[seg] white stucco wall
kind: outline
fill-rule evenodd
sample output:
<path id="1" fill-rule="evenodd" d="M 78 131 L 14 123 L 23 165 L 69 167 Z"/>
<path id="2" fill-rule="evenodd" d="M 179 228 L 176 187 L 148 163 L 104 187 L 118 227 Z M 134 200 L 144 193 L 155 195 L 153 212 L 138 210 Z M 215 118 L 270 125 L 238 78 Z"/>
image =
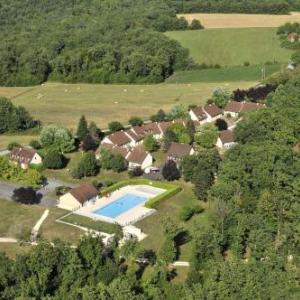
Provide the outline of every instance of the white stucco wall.
<path id="1" fill-rule="evenodd" d="M 81 206 L 81 205 L 77 200 L 75 197 L 73 197 L 71 193 L 67 193 L 59 198 L 59 201 L 57 206 L 60 208 L 72 211 L 79 209 Z"/>

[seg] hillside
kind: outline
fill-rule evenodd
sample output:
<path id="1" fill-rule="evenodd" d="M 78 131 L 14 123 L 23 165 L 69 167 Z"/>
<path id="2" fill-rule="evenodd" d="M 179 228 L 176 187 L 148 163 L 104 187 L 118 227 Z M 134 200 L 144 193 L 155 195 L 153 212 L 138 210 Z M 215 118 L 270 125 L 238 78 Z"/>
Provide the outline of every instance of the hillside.
<path id="1" fill-rule="evenodd" d="M 246 62 L 248 62 L 252 65 L 263 64 L 267 62 L 276 63 L 274 62 L 287 63 L 293 51 L 291 51 L 280 47 L 280 42 L 276 34 L 276 28 L 239 28 L 237 29 L 211 29 L 195 31 L 185 31 L 167 32 L 166 35 L 171 38 L 176 40 L 184 47 L 190 50 L 191 56 L 197 63 L 216 64 L 223 66 L 235 66 L 242 65 Z"/>
<path id="2" fill-rule="evenodd" d="M 187 66 L 190 62 L 187 51 L 182 48 L 179 44 L 160 33 L 166 30 L 186 29 L 187 21 L 177 19 L 175 10 L 170 9 L 167 4 L 152 0 L 148 1 L 138 0 L 105 0 L 101 1 L 59 0 L 29 1 L 17 0 L 8 1 L 0 0 L 0 39 L 6 43 L 0 43 L 0 86 L 32 85 L 40 83 L 50 79 L 67 82 L 91 82 L 98 83 L 121 82 L 131 83 L 136 82 L 161 82 L 176 70 Z"/>
<path id="3" fill-rule="evenodd" d="M 13 92 L 16 88 L 11 88 L 3 90 L 2 96 L 7 96 L 14 95 L 13 100 L 14 104 L 24 106 L 35 117 L 41 120 L 44 124 L 53 123 L 58 123 L 74 129 L 76 128 L 78 121 L 83 112 L 88 119 L 95 122 L 102 128 L 107 128 L 107 124 L 112 121 L 117 120 L 126 124 L 131 116 L 137 116 L 147 118 L 161 108 L 167 111 L 173 106 L 177 104 L 182 104 L 186 106 L 190 104 L 203 104 L 209 98 L 216 87 L 221 87 L 232 90 L 239 88 L 248 88 L 256 82 L 232 82 L 228 83 L 224 82 L 219 82 L 184 84 L 134 85 L 107 85 L 85 84 L 71 84 L 49 83 L 29 89 L 24 93 L 18 89 L 19 95 Z"/>

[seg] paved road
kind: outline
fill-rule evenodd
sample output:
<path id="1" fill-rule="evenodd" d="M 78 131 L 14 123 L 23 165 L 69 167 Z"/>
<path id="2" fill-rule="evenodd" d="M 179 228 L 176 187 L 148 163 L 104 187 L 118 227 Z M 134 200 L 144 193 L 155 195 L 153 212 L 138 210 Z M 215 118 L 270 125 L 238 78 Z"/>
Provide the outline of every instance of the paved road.
<path id="1" fill-rule="evenodd" d="M 57 201 L 55 194 L 54 196 L 55 189 L 56 187 L 64 185 L 73 187 L 72 186 L 74 185 L 67 184 L 63 182 L 56 180 L 49 179 L 46 186 L 45 186 L 38 190 L 38 192 L 42 194 L 43 196 L 41 200 L 40 205 L 47 208 L 55 206 Z M 5 198 L 3 199 L 11 200 L 11 198 L 13 194 L 14 189 L 22 187 L 23 186 L 13 183 L 0 181 L 0 198 Z"/>

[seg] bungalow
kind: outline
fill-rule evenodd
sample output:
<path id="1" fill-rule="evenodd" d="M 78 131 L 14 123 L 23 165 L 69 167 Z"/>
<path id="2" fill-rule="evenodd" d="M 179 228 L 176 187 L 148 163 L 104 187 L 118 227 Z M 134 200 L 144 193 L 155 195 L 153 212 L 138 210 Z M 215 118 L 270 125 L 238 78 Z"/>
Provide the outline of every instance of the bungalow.
<path id="1" fill-rule="evenodd" d="M 10 154 L 10 160 L 16 163 L 17 164 L 19 164 L 22 169 L 27 169 L 31 163 L 32 164 L 37 165 L 42 163 L 42 158 L 37 152 L 32 149 L 24 148 L 13 148 Z"/>
<path id="2" fill-rule="evenodd" d="M 234 101 L 230 101 L 226 106 L 224 110 L 224 114 L 226 115 L 230 115 L 232 117 L 238 117 L 241 113 L 245 113 L 249 112 L 254 111 L 265 108 L 267 106 L 264 104 L 252 102 L 245 102 L 247 101 L 240 102 Z"/>
<path id="3" fill-rule="evenodd" d="M 229 101 L 224 109 L 224 114 L 225 116 L 229 115 L 234 118 L 238 117 L 242 109 L 242 102 L 232 101 Z"/>
<path id="4" fill-rule="evenodd" d="M 189 114 L 191 118 L 191 120 L 200 122 L 200 125 L 204 123 L 211 122 L 212 122 L 216 120 L 221 117 L 222 117 L 222 111 L 220 108 L 213 104 L 209 104 L 203 107 L 195 107 L 190 109 Z"/>
<path id="5" fill-rule="evenodd" d="M 60 208 L 65 209 L 71 211 L 73 211 L 90 204 L 94 204 L 97 199 L 98 193 L 97 189 L 92 185 L 88 183 L 87 183 L 72 189 L 70 191 L 59 198 L 59 202 L 57 206 Z"/>
<path id="6" fill-rule="evenodd" d="M 118 154 L 122 156 L 128 163 L 128 167 L 129 169 L 133 169 L 137 167 L 141 167 L 142 170 L 152 165 L 153 161 L 153 159 L 152 155 L 146 152 L 141 148 L 134 148 L 131 150 L 110 144 L 101 144 L 98 151 L 97 158 L 100 158 L 100 153 L 102 149 L 105 149 L 109 151 L 113 154 L 116 155 Z"/>
<path id="7" fill-rule="evenodd" d="M 198 106 L 193 108 L 192 107 L 189 111 L 189 114 L 191 118 L 191 120 L 196 121 L 197 121 L 201 124 L 205 123 L 207 116 L 203 108 Z"/>
<path id="8" fill-rule="evenodd" d="M 173 142 L 172 142 L 170 147 L 167 153 L 167 159 L 175 161 L 177 163 L 184 157 L 188 155 L 193 155 L 195 152 L 192 146 L 190 145 Z"/>
<path id="9" fill-rule="evenodd" d="M 219 133 L 219 136 L 217 140 L 216 146 L 221 149 L 229 149 L 236 144 L 234 137 L 234 135 L 232 131 L 228 130 L 224 130 Z"/>
<path id="10" fill-rule="evenodd" d="M 96 156 L 99 160 L 100 156 L 100 153 L 102 149 L 105 149 L 109 151 L 113 154 L 116 155 L 118 154 L 124 157 L 125 158 L 128 154 L 129 150 L 127 148 L 121 147 L 111 144 L 105 143 L 101 143 L 101 144 L 96 153 Z"/>
<path id="11" fill-rule="evenodd" d="M 102 140 L 101 144 L 110 144 L 115 145 L 121 147 L 130 147 L 131 143 L 132 143 L 132 139 L 122 130 L 108 135 Z"/>
<path id="12" fill-rule="evenodd" d="M 138 148 L 136 148 L 131 151 L 128 154 L 125 159 L 128 161 L 128 168 L 132 170 L 133 169 L 137 167 L 139 167 L 143 170 L 144 170 L 152 165 L 153 161 L 153 158 L 151 154 L 146 152 L 142 149 Z"/>
<path id="13" fill-rule="evenodd" d="M 153 123 L 144 124 L 140 126 L 135 126 L 131 128 L 131 131 L 135 134 L 143 137 L 147 135 L 154 135 L 152 136 L 156 139 L 158 139 L 162 138 L 162 133 L 159 127 L 157 122 L 153 122 Z"/>

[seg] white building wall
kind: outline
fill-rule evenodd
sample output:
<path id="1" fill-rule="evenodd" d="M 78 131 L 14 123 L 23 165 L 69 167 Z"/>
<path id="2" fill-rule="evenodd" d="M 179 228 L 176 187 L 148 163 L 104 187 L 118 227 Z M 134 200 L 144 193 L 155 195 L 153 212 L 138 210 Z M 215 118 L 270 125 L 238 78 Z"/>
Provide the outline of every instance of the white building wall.
<path id="1" fill-rule="evenodd" d="M 198 118 L 192 110 L 191 111 L 190 109 L 189 114 L 191 118 L 191 120 L 195 121 L 199 121 L 199 119 Z"/>
<path id="2" fill-rule="evenodd" d="M 36 152 L 30 163 L 31 164 L 41 164 L 42 162 L 42 157 L 38 154 Z"/>
<path id="3" fill-rule="evenodd" d="M 64 209 L 71 211 L 73 211 L 79 209 L 81 206 L 81 204 L 79 203 L 75 197 L 73 197 L 71 193 L 66 193 L 66 194 L 62 196 L 59 198 L 58 207 Z"/>

